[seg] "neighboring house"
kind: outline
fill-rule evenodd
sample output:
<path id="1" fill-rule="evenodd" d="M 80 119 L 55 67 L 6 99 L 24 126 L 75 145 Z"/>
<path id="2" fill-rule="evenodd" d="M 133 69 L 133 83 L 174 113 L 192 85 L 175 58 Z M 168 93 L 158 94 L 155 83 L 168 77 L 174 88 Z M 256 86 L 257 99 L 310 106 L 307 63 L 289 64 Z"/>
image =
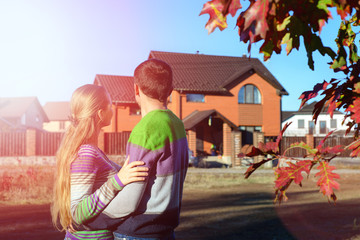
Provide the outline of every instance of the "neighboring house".
<path id="1" fill-rule="evenodd" d="M 230 155 L 232 140 L 231 131 L 243 131 L 242 144 L 252 143 L 252 133 L 258 131 L 269 137 L 278 136 L 281 126 L 281 101 L 282 95 L 289 95 L 277 80 L 258 59 L 243 57 L 235 57 L 151 51 L 148 59 L 155 58 L 165 61 L 171 66 L 173 71 L 174 89 L 170 97 L 168 106 L 184 123 L 188 136 L 190 149 L 196 154 L 202 152 L 209 155 L 211 146 L 216 145 L 223 155 Z M 94 83 L 105 87 L 112 97 L 114 113 L 112 125 L 105 129 L 110 132 L 123 131 L 130 131 L 142 119 L 134 96 L 133 77 L 126 76 L 96 75 Z"/>
<path id="2" fill-rule="evenodd" d="M 346 124 L 341 125 L 345 115 L 338 111 L 334 111 L 333 118 L 330 117 L 330 114 L 327 113 L 327 108 L 324 108 L 317 118 L 316 125 L 312 119 L 314 107 L 317 102 L 313 102 L 305 105 L 301 110 L 297 111 L 282 111 L 282 127 L 287 123 L 292 122 L 284 133 L 284 136 L 304 136 L 308 134 L 311 134 L 315 136 L 324 136 L 331 131 L 335 130 L 333 134 L 343 135 L 347 128 Z"/>
<path id="3" fill-rule="evenodd" d="M 16 127 L 11 123 L 5 119 L 1 117 L 0 118 L 0 132 L 11 131 L 16 130 Z"/>
<path id="4" fill-rule="evenodd" d="M 0 117 L 2 120 L 2 126 L 6 125 L 11 126 L 11 130 L 25 130 L 29 128 L 42 129 L 43 123 L 48 122 L 48 118 L 37 98 L 38 97 L 16 97 L 12 98 L 0 98 Z"/>
<path id="5" fill-rule="evenodd" d="M 65 132 L 66 129 L 71 123 L 69 119 L 70 113 L 70 103 L 68 102 L 47 102 L 44 106 L 43 108 L 48 117 L 49 121 L 43 124 L 43 129 L 50 132 Z"/>

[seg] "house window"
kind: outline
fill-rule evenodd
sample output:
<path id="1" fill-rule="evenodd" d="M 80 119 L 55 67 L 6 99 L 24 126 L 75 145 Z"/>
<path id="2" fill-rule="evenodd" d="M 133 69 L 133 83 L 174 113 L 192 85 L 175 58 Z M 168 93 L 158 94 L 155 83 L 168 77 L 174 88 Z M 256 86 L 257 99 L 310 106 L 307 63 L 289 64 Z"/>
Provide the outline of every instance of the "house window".
<path id="1" fill-rule="evenodd" d="M 238 103 L 245 104 L 261 104 L 261 96 L 260 92 L 257 87 L 251 84 L 247 84 L 240 89 L 238 95 Z"/>
<path id="2" fill-rule="evenodd" d="M 172 101 L 172 93 L 171 93 L 168 99 L 168 102 L 171 103 Z"/>
<path id="3" fill-rule="evenodd" d="M 130 111 L 129 109 L 130 115 L 141 115 L 141 110 L 138 106 L 134 107 L 136 106 L 130 106 Z"/>
<path id="4" fill-rule="evenodd" d="M 326 134 L 326 121 L 321 121 L 319 122 L 320 124 L 320 134 Z"/>
<path id="5" fill-rule="evenodd" d="M 189 102 L 205 102 L 205 96 L 202 94 L 186 94 L 186 101 Z"/>
<path id="6" fill-rule="evenodd" d="M 262 132 L 262 126 L 240 126 L 237 128 L 241 131 L 254 132 Z"/>
<path id="7" fill-rule="evenodd" d="M 64 130 L 65 128 L 65 121 L 60 121 L 59 124 L 59 128 L 60 130 Z"/>
<path id="8" fill-rule="evenodd" d="M 330 128 L 337 128 L 337 120 L 335 119 L 331 119 L 330 122 Z"/>
<path id="9" fill-rule="evenodd" d="M 309 134 L 314 134 L 315 125 L 313 121 L 310 121 L 308 122 L 309 126 Z"/>
<path id="10" fill-rule="evenodd" d="M 298 128 L 301 129 L 299 128 L 304 128 L 304 119 L 299 119 L 298 122 Z"/>

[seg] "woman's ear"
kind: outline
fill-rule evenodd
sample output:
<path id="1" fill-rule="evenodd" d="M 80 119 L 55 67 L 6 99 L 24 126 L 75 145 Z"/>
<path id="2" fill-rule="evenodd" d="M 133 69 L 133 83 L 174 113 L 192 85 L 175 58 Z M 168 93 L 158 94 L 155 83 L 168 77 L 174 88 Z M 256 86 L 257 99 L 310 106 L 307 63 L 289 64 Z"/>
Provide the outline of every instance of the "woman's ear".
<path id="1" fill-rule="evenodd" d="M 98 110 L 97 114 L 99 121 L 99 123 L 103 121 L 104 115 L 103 117 L 104 113 L 103 109 L 99 109 L 101 110 Z"/>

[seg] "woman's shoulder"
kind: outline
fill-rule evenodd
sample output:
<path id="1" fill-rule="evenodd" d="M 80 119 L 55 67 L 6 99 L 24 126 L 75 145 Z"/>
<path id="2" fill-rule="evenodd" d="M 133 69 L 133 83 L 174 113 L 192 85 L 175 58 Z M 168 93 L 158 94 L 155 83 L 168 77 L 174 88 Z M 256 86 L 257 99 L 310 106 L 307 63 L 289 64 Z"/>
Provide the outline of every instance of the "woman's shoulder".
<path id="1" fill-rule="evenodd" d="M 84 144 L 80 146 L 78 152 L 78 156 L 84 156 L 93 157 L 97 158 L 98 157 L 100 152 L 99 151 L 98 147 L 95 146 L 90 144 Z"/>

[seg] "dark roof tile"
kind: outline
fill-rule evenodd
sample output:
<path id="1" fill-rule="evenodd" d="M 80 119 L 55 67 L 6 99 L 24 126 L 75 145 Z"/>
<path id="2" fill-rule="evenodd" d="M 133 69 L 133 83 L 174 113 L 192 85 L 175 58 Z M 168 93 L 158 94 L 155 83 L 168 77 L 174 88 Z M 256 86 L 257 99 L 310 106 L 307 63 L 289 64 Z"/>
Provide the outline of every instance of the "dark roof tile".
<path id="1" fill-rule="evenodd" d="M 259 60 L 255 58 L 222 56 L 198 54 L 178 53 L 169 52 L 151 51 L 149 57 L 150 58 L 156 58 L 165 61 L 172 67 L 174 76 L 174 89 L 176 90 L 200 92 L 207 92 L 217 94 L 228 92 L 227 86 L 231 83 L 239 79 L 242 75 L 257 73 L 267 81 L 274 87 L 279 90 L 279 93 L 283 95 L 289 95 L 286 91 L 276 79 Z"/>
<path id="2" fill-rule="evenodd" d="M 94 83 L 95 84 L 105 87 L 109 93 L 114 103 L 136 103 L 135 99 L 134 90 L 134 81 L 133 77 L 127 76 L 106 75 L 102 75 L 98 74 L 95 78 Z"/>

